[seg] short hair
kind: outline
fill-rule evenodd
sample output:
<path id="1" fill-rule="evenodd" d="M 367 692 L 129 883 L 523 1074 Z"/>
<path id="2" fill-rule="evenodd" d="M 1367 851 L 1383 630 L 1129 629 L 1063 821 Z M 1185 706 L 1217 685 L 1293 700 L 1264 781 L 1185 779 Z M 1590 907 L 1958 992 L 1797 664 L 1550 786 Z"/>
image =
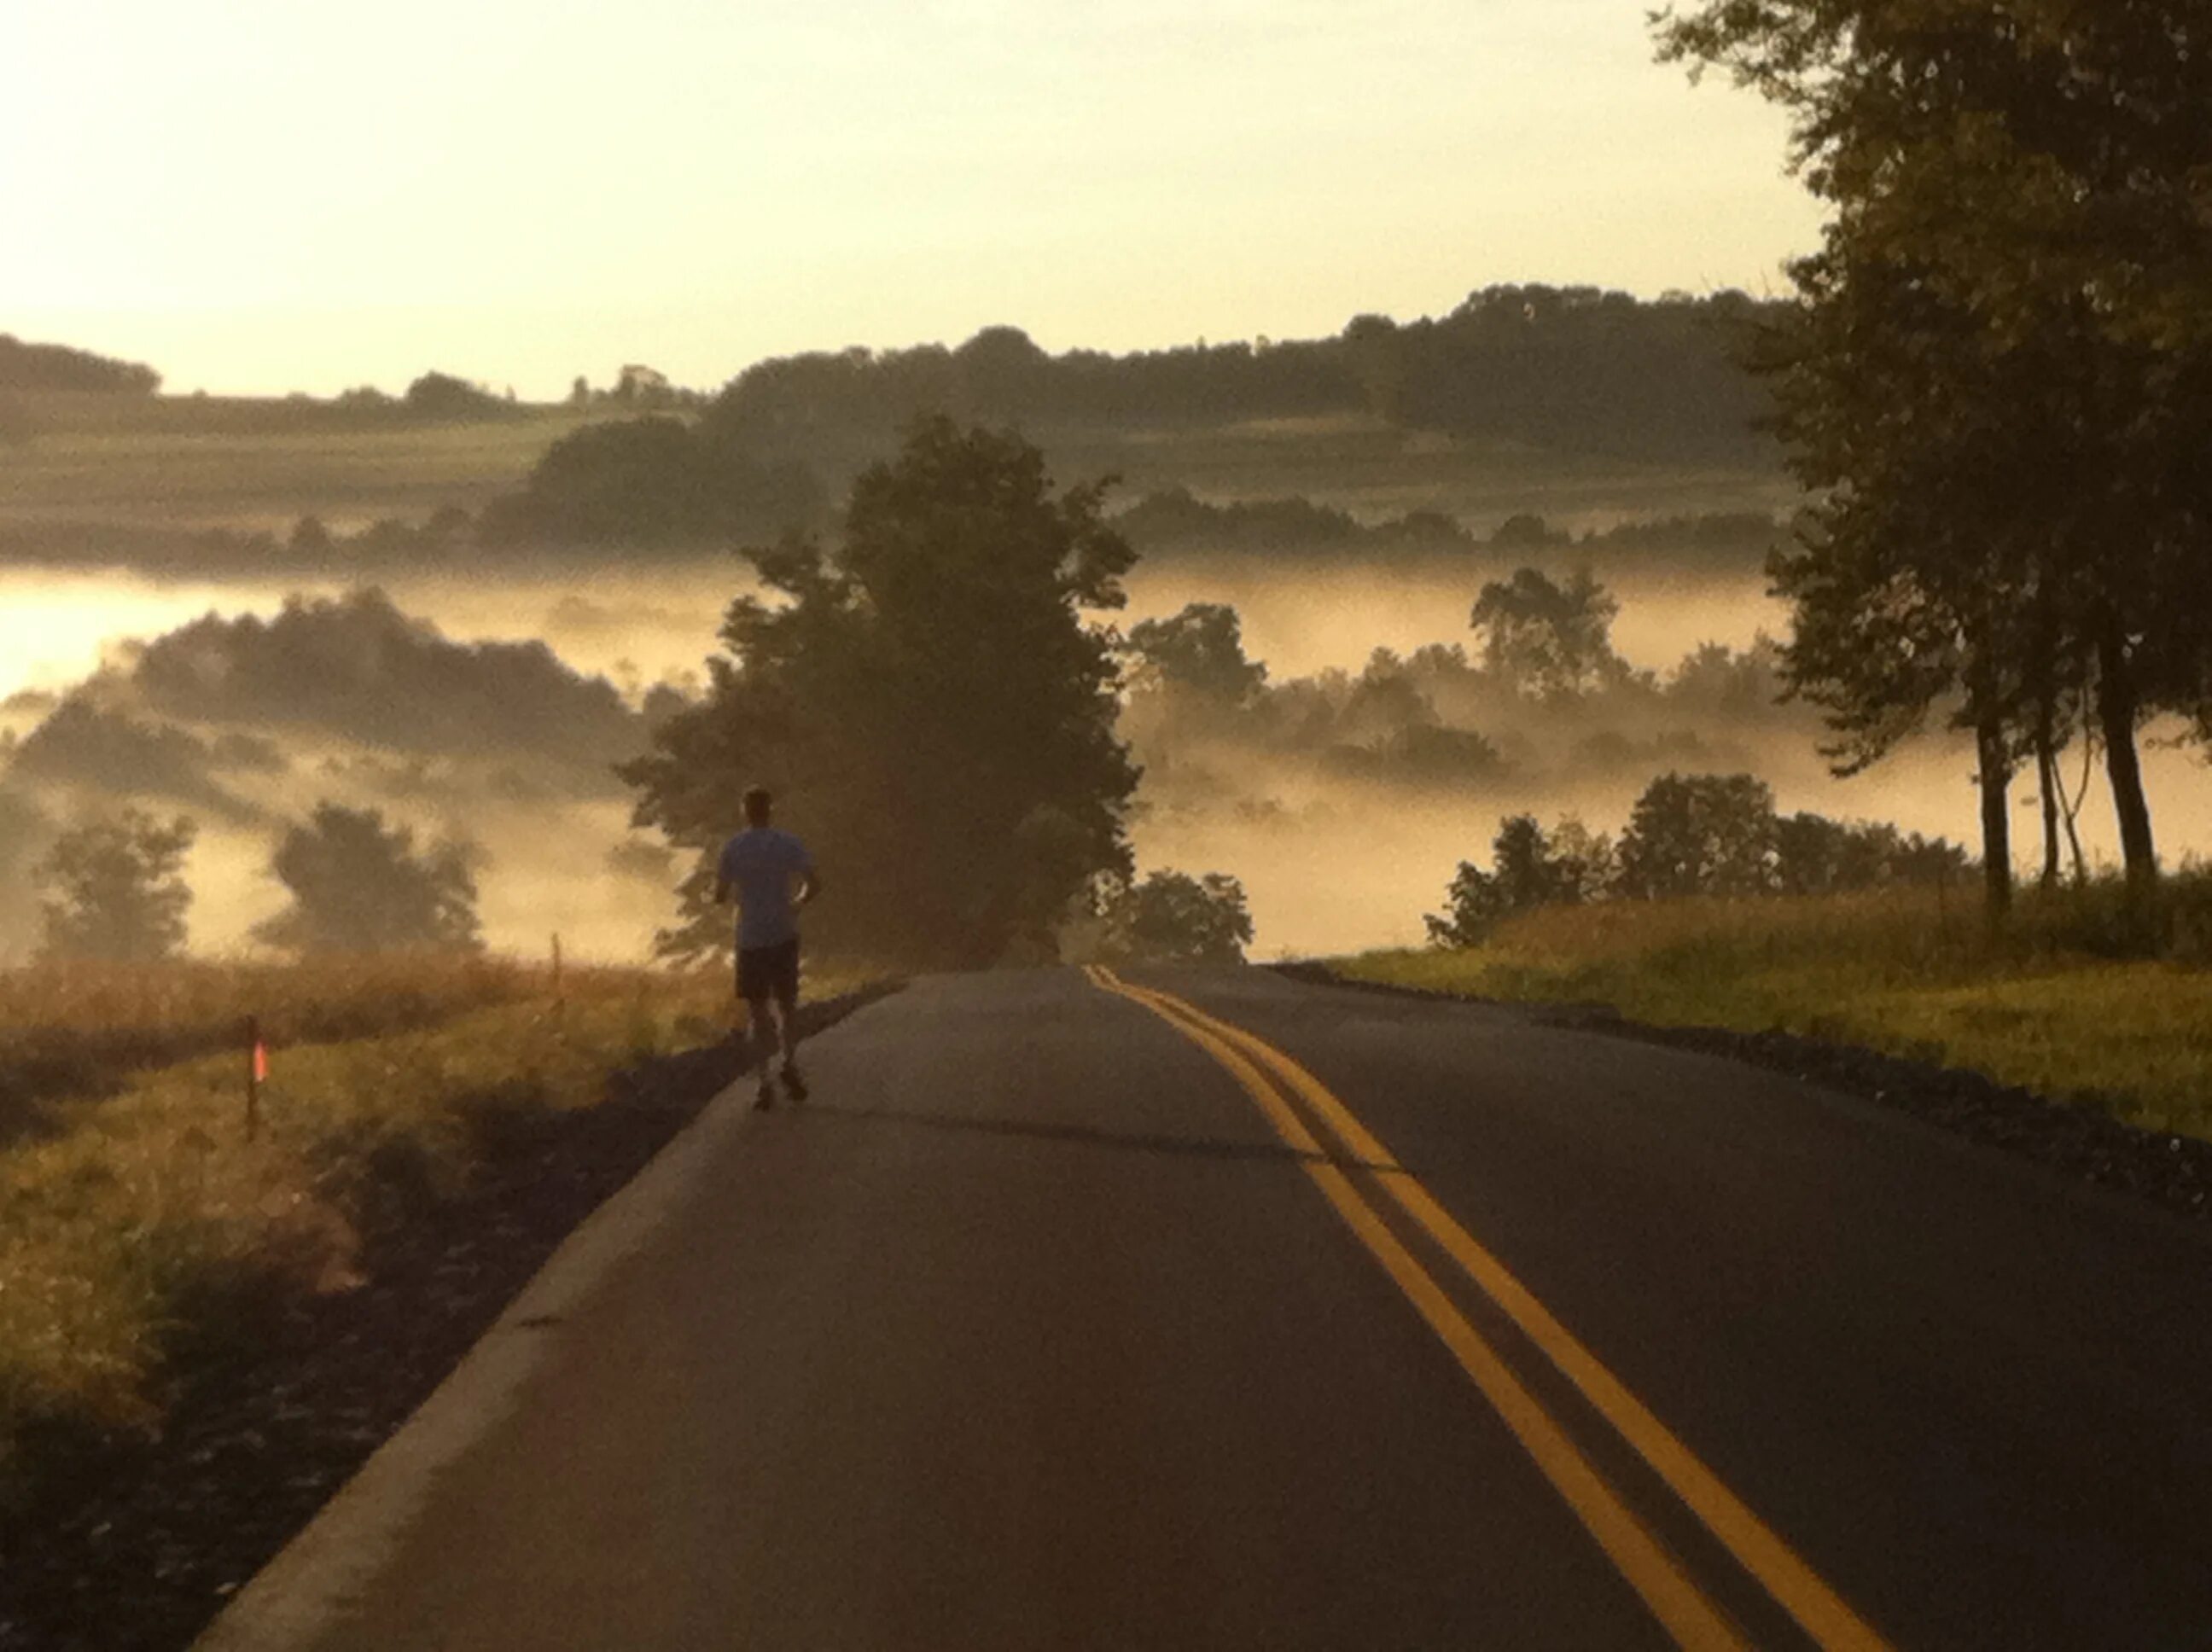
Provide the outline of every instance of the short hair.
<path id="1" fill-rule="evenodd" d="M 746 790 L 742 798 L 742 805 L 744 815 L 748 821 L 757 823 L 767 819 L 771 812 L 773 799 L 771 793 L 766 787 L 756 786 Z"/>

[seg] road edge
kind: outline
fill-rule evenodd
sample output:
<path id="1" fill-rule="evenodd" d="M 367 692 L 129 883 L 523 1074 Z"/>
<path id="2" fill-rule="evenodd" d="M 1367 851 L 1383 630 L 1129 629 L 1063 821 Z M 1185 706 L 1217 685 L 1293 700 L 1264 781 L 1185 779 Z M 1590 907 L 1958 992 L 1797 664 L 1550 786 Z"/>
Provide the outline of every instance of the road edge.
<path id="1" fill-rule="evenodd" d="M 2088 1104 L 2056 1100 L 1966 1069 L 1943 1066 L 1779 1031 L 1750 1033 L 1701 1026 L 1673 1027 L 1637 1021 L 1603 1004 L 1510 1001 L 1360 979 L 1340 974 L 1320 961 L 1293 961 L 1261 966 L 1284 979 L 1308 986 L 1517 1012 L 1546 1027 L 1599 1035 L 1734 1060 L 1828 1090 L 1960 1147 L 1989 1152 L 2014 1165 L 2033 1166 L 2078 1192 L 2159 1219 L 2200 1241 L 2212 1238 L 2212 1141 L 2140 1130 Z"/>
<path id="2" fill-rule="evenodd" d="M 341 1618 L 398 1548 L 440 1473 L 461 1457 L 506 1417 L 550 1351 L 544 1327 L 564 1317 L 664 1226 L 745 1124 L 752 1111 L 743 1073 L 718 1093 L 629 1181 L 605 1199 L 568 1233 L 430 1394 L 321 1508 L 250 1580 L 191 1644 L 191 1652 L 285 1652 L 307 1644 Z M 825 1003 L 813 1036 L 899 988 L 895 981 Z"/>

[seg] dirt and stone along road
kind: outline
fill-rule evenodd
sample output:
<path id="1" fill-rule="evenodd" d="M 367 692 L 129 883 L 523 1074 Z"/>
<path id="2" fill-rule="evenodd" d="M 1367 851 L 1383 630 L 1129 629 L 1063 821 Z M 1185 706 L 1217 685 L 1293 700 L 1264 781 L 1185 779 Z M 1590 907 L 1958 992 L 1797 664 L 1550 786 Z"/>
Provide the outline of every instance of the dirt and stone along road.
<path id="1" fill-rule="evenodd" d="M 732 1091 L 571 1242 L 435 1400 L 214 1628 L 203 1645 L 369 1652 L 543 1649 L 1993 1647 L 2178 1648 L 2212 1645 L 2212 1243 L 2203 1232 L 1852 1100 L 1715 1058 L 1539 1025 L 1515 1011 L 1334 991 L 1261 972 L 1060 970 L 928 979 L 854 1016 L 807 1049 L 812 1101 L 763 1114 Z"/>

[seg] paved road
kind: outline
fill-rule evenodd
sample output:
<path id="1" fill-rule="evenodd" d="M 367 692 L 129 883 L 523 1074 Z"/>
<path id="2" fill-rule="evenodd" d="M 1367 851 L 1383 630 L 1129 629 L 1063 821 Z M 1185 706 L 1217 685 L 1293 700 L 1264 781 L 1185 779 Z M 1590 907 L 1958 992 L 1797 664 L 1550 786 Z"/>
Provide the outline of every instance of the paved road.
<path id="1" fill-rule="evenodd" d="M 2200 1235 L 1865 1106 L 1723 1060 L 1543 1027 L 1514 1013 L 1295 985 L 1263 972 L 1130 972 L 1127 987 L 1060 970 L 927 980 L 851 1017 L 810 1050 L 815 1099 L 794 1111 L 710 1116 L 663 1209 L 632 1211 L 622 1255 L 551 1313 L 495 1331 L 483 1358 L 528 1345 L 504 1399 L 458 1430 L 435 1478 L 382 1509 L 389 1544 L 356 1563 L 333 1614 L 328 1565 L 276 1568 L 215 1640 L 336 1652 L 496 1649 L 1978 1647 L 2212 1648 L 2212 1248 Z"/>

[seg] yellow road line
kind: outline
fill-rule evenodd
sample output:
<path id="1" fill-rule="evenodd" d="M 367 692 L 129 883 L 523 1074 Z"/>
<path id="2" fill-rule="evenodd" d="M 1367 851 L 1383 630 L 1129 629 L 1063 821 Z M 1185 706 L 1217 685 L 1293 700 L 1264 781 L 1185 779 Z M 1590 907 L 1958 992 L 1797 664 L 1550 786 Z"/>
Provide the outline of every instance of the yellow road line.
<path id="1" fill-rule="evenodd" d="M 1222 1035 L 1177 1015 L 1146 993 L 1094 967 L 1087 969 L 1093 984 L 1147 1008 L 1205 1051 L 1239 1082 L 1332 1206 L 1429 1324 L 1608 1557 L 1680 1647 L 1700 1652 L 1749 1652 L 1745 1639 L 1548 1414 L 1334 1163 L 1287 1101 L 1243 1053 Z"/>
<path id="2" fill-rule="evenodd" d="M 1380 1184 L 1528 1336 L 1784 1609 L 1826 1652 L 1889 1652 L 1888 1643 L 1554 1317 L 1518 1279 L 1444 1210 L 1411 1173 L 1394 1169 L 1376 1173 Z M 1395 1157 L 1318 1078 L 1294 1059 L 1243 1029 L 1219 1020 L 1176 996 L 1152 989 L 1128 987 L 1255 1059 L 1294 1090 L 1351 1154 L 1370 1163 L 1396 1165 Z"/>

